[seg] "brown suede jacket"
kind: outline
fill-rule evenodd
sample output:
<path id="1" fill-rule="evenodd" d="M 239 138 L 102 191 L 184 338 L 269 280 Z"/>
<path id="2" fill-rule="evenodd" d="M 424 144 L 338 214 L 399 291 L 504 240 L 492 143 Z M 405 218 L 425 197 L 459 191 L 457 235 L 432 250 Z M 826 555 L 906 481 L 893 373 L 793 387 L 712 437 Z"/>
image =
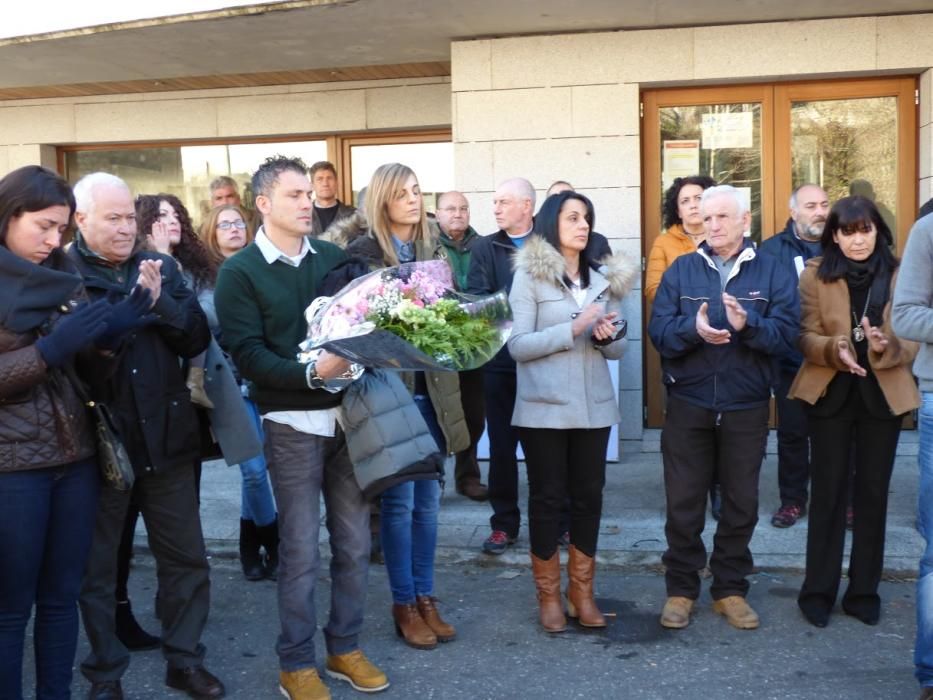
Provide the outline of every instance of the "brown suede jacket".
<path id="1" fill-rule="evenodd" d="M 837 348 L 839 342 L 851 343 L 852 319 L 848 286 L 844 278 L 830 283 L 821 282 L 816 275 L 821 257 L 809 259 L 800 280 L 801 318 L 800 348 L 805 359 L 788 393 L 788 397 L 800 399 L 812 405 L 822 397 L 838 371 L 847 371 L 846 366 L 840 361 Z M 920 406 L 920 397 L 911 372 L 911 366 L 919 348 L 917 343 L 896 338 L 891 327 L 891 301 L 887 302 L 883 311 L 882 331 L 889 341 L 883 353 L 868 352 L 870 370 L 875 376 L 893 415 L 900 415 Z M 892 298 L 897 276 L 895 272 L 891 281 Z"/>

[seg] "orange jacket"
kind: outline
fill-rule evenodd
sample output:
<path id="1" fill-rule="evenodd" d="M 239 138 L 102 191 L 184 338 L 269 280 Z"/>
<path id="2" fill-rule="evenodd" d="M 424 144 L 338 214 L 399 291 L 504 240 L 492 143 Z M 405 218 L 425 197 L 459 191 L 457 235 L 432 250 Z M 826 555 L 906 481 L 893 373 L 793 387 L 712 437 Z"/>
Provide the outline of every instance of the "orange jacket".
<path id="1" fill-rule="evenodd" d="M 663 234 L 656 238 L 649 254 L 647 265 L 644 290 L 649 302 L 652 303 L 664 272 L 669 268 L 676 258 L 696 251 L 696 245 L 691 237 L 685 233 L 681 224 L 674 224 Z"/>

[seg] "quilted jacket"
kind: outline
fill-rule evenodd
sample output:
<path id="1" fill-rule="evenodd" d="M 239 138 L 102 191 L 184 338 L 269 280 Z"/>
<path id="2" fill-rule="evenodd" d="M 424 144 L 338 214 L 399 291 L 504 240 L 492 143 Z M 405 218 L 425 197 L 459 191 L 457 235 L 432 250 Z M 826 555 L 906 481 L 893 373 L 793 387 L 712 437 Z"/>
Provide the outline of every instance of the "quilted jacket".
<path id="1" fill-rule="evenodd" d="M 89 417 L 70 382 L 59 369 L 48 369 L 35 344 L 40 332 L 47 332 L 63 314 L 69 313 L 84 298 L 84 290 L 80 280 L 57 250 L 43 266 L 21 259 L 0 245 L 0 288 L 4 289 L 4 299 L 0 305 L 0 472 L 54 467 L 88 458 L 94 454 L 95 448 Z M 107 361 L 92 351 L 76 359 L 80 376 L 90 376 L 100 371 Z"/>

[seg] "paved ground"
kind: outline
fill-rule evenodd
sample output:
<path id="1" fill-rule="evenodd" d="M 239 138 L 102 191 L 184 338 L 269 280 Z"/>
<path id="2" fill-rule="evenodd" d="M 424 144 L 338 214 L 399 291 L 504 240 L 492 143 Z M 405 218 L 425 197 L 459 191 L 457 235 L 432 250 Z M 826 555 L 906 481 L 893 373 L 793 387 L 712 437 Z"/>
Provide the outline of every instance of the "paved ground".
<path id="1" fill-rule="evenodd" d="M 396 639 L 389 615 L 390 597 L 383 567 L 373 566 L 363 645 L 368 654 L 388 672 L 393 685 L 382 698 L 641 698 L 777 698 L 910 699 L 918 694 L 912 674 L 914 628 L 914 577 L 923 542 L 914 529 L 916 489 L 916 433 L 904 434 L 891 487 L 882 624 L 870 628 L 838 611 L 824 631 L 806 625 L 794 604 L 804 564 L 806 521 L 788 530 L 777 530 L 767 522 L 778 503 L 775 455 L 768 453 L 761 475 L 761 519 L 752 544 L 758 569 L 748 598 L 763 617 L 760 631 L 737 632 L 711 612 L 708 592 L 704 592 L 693 625 L 684 631 L 666 631 L 656 623 L 665 592 L 659 564 L 663 545 L 663 493 L 656 432 L 641 443 L 626 443 L 621 462 L 609 466 L 597 581 L 597 592 L 605 610 L 617 613 L 606 630 L 549 636 L 538 631 L 525 528 L 517 545 L 500 558 L 479 554 L 479 545 L 488 532 L 488 506 L 468 501 L 447 489 L 441 511 L 438 581 L 443 613 L 458 627 L 459 640 L 430 652 L 411 650 Z M 208 666 L 225 680 L 231 698 L 258 699 L 277 697 L 277 664 L 273 649 L 278 626 L 273 582 L 244 582 L 235 558 L 239 502 L 239 471 L 217 462 L 205 465 L 202 493 L 202 519 L 212 558 L 213 602 L 205 638 Z M 136 654 L 124 683 L 128 698 L 143 700 L 184 697 L 161 684 L 164 668 L 159 652 Z M 151 614 L 155 579 L 142 528 L 130 587 L 139 619 L 151 632 L 159 629 Z M 335 681 L 330 683 L 336 699 L 362 696 Z M 74 685 L 75 697 L 84 697 L 89 685 L 78 675 Z M 319 599 L 324 610 L 329 582 L 323 577 Z M 77 660 L 87 652 L 82 638 Z M 31 685 L 31 660 L 25 664 Z"/>
<path id="2" fill-rule="evenodd" d="M 761 630 L 736 631 L 712 611 L 705 591 L 691 627 L 680 631 L 665 630 L 656 622 L 664 595 L 662 578 L 656 574 L 603 569 L 598 575 L 598 593 L 603 609 L 617 614 L 604 631 L 584 631 L 576 627 L 561 635 L 549 636 L 537 629 L 533 585 L 528 569 L 484 566 L 471 562 L 439 566 L 437 587 L 445 617 L 458 627 L 459 639 L 430 652 L 407 648 L 395 636 L 389 613 L 390 600 L 384 568 L 373 566 L 363 642 L 364 649 L 389 675 L 393 686 L 379 697 L 453 700 L 583 698 L 695 699 L 710 698 L 893 700 L 917 697 L 912 671 L 914 588 L 911 583 L 887 581 L 882 585 L 883 617 L 878 627 L 868 627 L 838 611 L 822 631 L 807 625 L 793 601 L 801 581 L 799 575 L 762 572 L 753 577 L 749 599 L 763 617 Z M 230 699 L 255 700 L 279 698 L 274 642 L 277 631 L 274 583 L 246 583 L 234 560 L 213 559 L 213 605 L 204 641 L 208 648 L 207 664 L 227 685 Z M 129 699 L 144 700 L 186 697 L 162 686 L 163 662 L 158 651 L 135 654 L 123 685 Z M 151 614 L 155 572 L 149 556 L 139 555 L 131 577 L 133 598 L 142 624 L 152 631 L 158 628 Z M 361 694 L 336 681 L 328 681 L 336 699 L 362 698 Z M 74 683 L 75 697 L 83 698 L 89 685 L 80 676 Z M 328 582 L 323 578 L 318 600 L 326 606 Z M 82 640 L 78 658 L 84 655 L 87 644 Z"/>

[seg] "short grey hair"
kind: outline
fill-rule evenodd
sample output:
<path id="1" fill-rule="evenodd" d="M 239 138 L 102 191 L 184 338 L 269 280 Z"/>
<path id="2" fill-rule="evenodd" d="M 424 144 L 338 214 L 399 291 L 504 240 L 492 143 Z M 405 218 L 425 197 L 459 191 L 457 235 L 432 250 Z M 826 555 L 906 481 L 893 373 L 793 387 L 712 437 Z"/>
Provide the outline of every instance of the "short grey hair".
<path id="1" fill-rule="evenodd" d="M 820 185 L 813 183 L 804 183 L 794 189 L 789 198 L 789 209 L 796 210 L 798 205 L 797 196 L 801 190 L 807 187 L 815 187 L 821 190 L 825 193 L 825 190 Z"/>
<path id="2" fill-rule="evenodd" d="M 744 198 L 738 189 L 730 185 L 720 185 L 706 188 L 701 195 L 701 209 L 706 202 L 711 199 L 720 196 L 727 196 L 732 198 L 735 202 L 737 206 L 737 215 L 741 216 L 748 212 L 749 208 Z"/>
<path id="3" fill-rule="evenodd" d="M 534 188 L 530 182 L 524 178 L 516 177 L 504 181 L 499 185 L 497 189 L 505 189 L 522 198 L 529 199 L 533 210 L 536 203 L 536 193 Z"/>
<path id="4" fill-rule="evenodd" d="M 239 192 L 239 187 L 237 182 L 231 177 L 224 175 L 220 175 L 211 181 L 209 185 L 209 189 L 212 194 L 219 189 L 227 187 L 233 187 L 235 191 Z"/>
<path id="5" fill-rule="evenodd" d="M 76 204 L 76 212 L 91 213 L 94 203 L 94 190 L 101 186 L 120 187 L 130 191 L 128 184 L 121 178 L 106 172 L 94 172 L 83 177 L 72 187 Z"/>

